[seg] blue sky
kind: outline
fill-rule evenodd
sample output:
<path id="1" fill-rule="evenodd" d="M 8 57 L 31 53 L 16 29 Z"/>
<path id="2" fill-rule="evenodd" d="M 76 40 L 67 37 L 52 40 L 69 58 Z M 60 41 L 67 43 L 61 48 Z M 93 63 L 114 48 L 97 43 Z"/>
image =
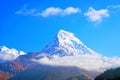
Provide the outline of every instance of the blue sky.
<path id="1" fill-rule="evenodd" d="M 120 1 L 118 0 L 11 0 L 13 1 L 7 0 L 3 0 L 1 1 L 0 2 L 0 46 L 4 45 L 10 48 L 15 48 L 19 50 L 22 50 L 26 52 L 40 51 L 47 44 L 53 39 L 57 32 L 61 29 L 72 32 L 73 33 L 86 45 L 95 51 L 100 53 L 106 56 L 120 56 L 120 5 Z"/>

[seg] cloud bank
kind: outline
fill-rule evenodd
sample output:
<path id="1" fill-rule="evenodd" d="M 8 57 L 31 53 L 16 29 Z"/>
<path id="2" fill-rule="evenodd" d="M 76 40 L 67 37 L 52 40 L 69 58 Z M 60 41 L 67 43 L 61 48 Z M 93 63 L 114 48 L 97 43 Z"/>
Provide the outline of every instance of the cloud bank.
<path id="1" fill-rule="evenodd" d="M 85 69 L 89 71 L 97 71 L 101 72 L 106 70 L 107 69 L 111 68 L 115 68 L 119 66 L 120 68 L 120 58 L 114 57 L 110 58 L 112 57 L 105 57 L 101 55 L 97 54 L 78 54 L 80 55 L 72 56 L 65 56 L 61 57 L 57 55 L 54 55 L 48 58 L 47 56 L 42 57 L 44 58 L 39 59 L 35 60 L 37 59 L 32 59 L 35 61 L 41 64 L 43 64 L 55 66 L 76 66 L 76 67 Z"/>

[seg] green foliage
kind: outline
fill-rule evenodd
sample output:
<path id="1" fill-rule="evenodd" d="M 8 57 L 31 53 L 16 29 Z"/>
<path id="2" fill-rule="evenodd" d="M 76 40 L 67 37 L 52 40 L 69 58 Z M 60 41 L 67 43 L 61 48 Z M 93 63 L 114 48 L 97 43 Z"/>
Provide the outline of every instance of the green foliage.
<path id="1" fill-rule="evenodd" d="M 80 75 L 78 76 L 72 77 L 66 80 L 92 80 L 85 75 Z"/>
<path id="2" fill-rule="evenodd" d="M 120 80 L 120 68 L 115 68 L 117 69 L 111 69 L 106 71 L 95 78 L 95 80 Z"/>

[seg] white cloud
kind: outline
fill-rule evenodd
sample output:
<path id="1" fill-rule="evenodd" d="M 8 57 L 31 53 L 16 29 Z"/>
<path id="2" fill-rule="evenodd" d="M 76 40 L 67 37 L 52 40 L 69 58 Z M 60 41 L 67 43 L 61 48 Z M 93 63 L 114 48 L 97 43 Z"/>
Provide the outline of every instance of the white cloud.
<path id="1" fill-rule="evenodd" d="M 27 7 L 25 4 L 24 8 L 17 11 L 16 14 L 26 15 L 37 16 L 47 17 L 50 16 L 58 16 L 56 15 L 63 16 L 73 14 L 80 13 L 80 9 L 79 8 L 69 7 L 65 8 L 67 9 L 63 9 L 56 7 L 50 7 L 46 9 L 41 12 L 37 9 L 27 9 Z"/>
<path id="2" fill-rule="evenodd" d="M 42 58 L 37 60 L 35 59 L 32 60 L 36 61 L 41 64 L 45 64 L 55 66 L 74 66 L 85 69 L 91 71 L 91 70 L 95 70 L 101 72 L 105 70 L 110 68 L 114 68 L 120 66 L 120 58 L 114 57 L 116 58 L 105 57 L 101 55 L 97 54 L 80 54 L 76 56 L 67 56 L 59 57 L 58 55 L 54 55 L 50 57 L 52 58 L 44 57 Z"/>
<path id="3" fill-rule="evenodd" d="M 64 10 L 63 11 L 64 14 L 72 14 L 80 12 L 80 9 L 78 8 L 69 7 Z"/>
<path id="4" fill-rule="evenodd" d="M 45 17 L 55 15 L 60 15 L 62 11 L 62 9 L 60 8 L 51 7 L 49 8 L 48 8 L 44 11 L 41 13 L 41 16 Z"/>
<path id="5" fill-rule="evenodd" d="M 79 8 L 69 7 L 65 9 L 57 8 L 53 7 L 49 7 L 51 8 L 48 8 L 44 11 L 41 13 L 41 16 L 45 17 L 49 16 L 62 15 L 63 16 L 64 15 L 68 15 L 78 13 L 80 13 L 80 9 Z"/>
<path id="6" fill-rule="evenodd" d="M 87 16 L 90 21 L 95 22 L 101 22 L 103 18 L 106 18 L 110 16 L 107 9 L 105 9 L 95 10 L 94 8 L 90 7 L 87 13 L 83 14 L 86 16 Z"/>
<path id="7" fill-rule="evenodd" d="M 65 9 L 64 9 L 62 13 L 64 14 L 62 15 L 68 15 L 72 14 L 79 13 L 81 12 L 79 8 L 69 7 Z"/>

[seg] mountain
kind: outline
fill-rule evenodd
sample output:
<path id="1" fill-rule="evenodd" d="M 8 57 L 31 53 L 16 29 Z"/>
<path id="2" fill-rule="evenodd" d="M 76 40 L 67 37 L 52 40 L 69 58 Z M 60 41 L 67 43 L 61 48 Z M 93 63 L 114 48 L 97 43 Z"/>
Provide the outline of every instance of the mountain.
<path id="1" fill-rule="evenodd" d="M 14 49 L 10 49 L 5 46 L 1 46 L 0 49 L 0 63 L 6 61 L 10 61 L 14 60 L 21 55 L 24 55 L 27 54 L 22 51 L 19 51 L 13 48 Z"/>
<path id="2" fill-rule="evenodd" d="M 57 55 L 56 54 L 60 56 L 74 55 L 83 54 L 88 54 L 86 53 L 90 54 L 95 53 L 94 51 L 89 48 L 86 47 L 88 46 L 85 46 L 77 37 L 76 38 L 74 34 L 63 30 L 60 30 L 56 36 L 55 35 L 55 39 L 42 50 L 42 53 L 46 53 L 50 55 L 55 55 L 53 54 Z"/>
<path id="3" fill-rule="evenodd" d="M 42 53 L 42 57 L 41 54 L 38 54 L 33 60 L 41 64 L 43 64 L 55 66 L 73 66 L 85 69 L 89 71 L 94 71 L 101 72 L 105 71 L 105 70 L 113 67 L 117 67 L 120 66 L 120 58 L 116 57 L 106 57 L 92 50 L 82 43 L 82 41 L 81 41 L 72 33 L 67 31 L 61 30 L 60 30 L 52 41 L 46 46 L 45 47 L 41 52 Z"/>
<path id="4" fill-rule="evenodd" d="M 76 76 L 79 76 L 78 79 L 80 76 L 81 75 L 86 75 L 91 79 L 95 78 L 97 75 L 103 72 L 108 69 L 113 68 L 119 67 L 120 65 L 120 58 L 116 57 L 106 57 L 96 52 L 89 48 L 85 45 L 72 33 L 67 31 L 61 30 L 60 30 L 55 37 L 42 51 L 38 52 L 31 52 L 24 55 L 24 53 L 16 50 L 17 49 L 10 49 L 6 47 L 1 47 L 0 54 L 1 57 L 0 58 L 1 63 L 0 64 L 0 71 L 1 71 L 0 75 L 2 75 L 2 80 L 3 79 L 18 80 L 18 79 L 23 80 L 39 80 L 37 79 L 46 80 L 63 80 L 70 79 Z M 3 76 L 5 73 L 9 76 Z M 85 77 L 81 76 L 82 77 L 81 79 Z M 30 75 L 32 76 L 29 76 Z"/>
<path id="5" fill-rule="evenodd" d="M 35 66 L 31 68 L 21 72 L 17 74 L 15 74 L 17 75 L 9 80 L 19 80 L 17 79 L 22 80 L 67 80 L 67 79 L 72 77 L 75 76 L 82 75 L 84 72 L 84 74 L 88 74 L 88 71 L 81 69 L 80 69 L 76 67 L 58 67 L 43 65 L 39 65 Z M 90 76 L 89 79 L 90 80 L 92 80 Z"/>
<path id="6" fill-rule="evenodd" d="M 14 76 L 13 71 L 17 71 L 15 70 L 19 68 L 17 64 L 19 64 L 18 63 L 16 64 L 15 62 L 14 64 L 14 60 L 18 58 L 18 57 L 27 54 L 22 51 L 19 51 L 15 49 L 14 48 L 10 49 L 5 46 L 1 46 L 0 49 L 0 80 L 8 80 L 10 78 Z"/>

